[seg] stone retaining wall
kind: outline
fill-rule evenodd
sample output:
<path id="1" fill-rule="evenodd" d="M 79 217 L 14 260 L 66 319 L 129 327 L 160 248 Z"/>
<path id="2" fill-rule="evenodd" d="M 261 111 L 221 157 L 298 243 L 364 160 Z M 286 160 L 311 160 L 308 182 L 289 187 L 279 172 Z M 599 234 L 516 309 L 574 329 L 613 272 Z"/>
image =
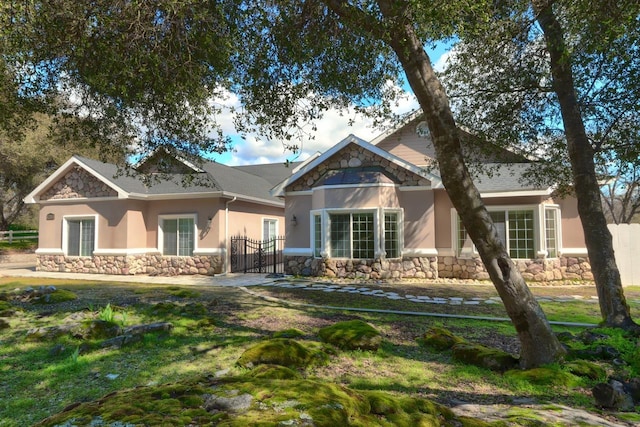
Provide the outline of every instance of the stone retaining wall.
<path id="1" fill-rule="evenodd" d="M 293 275 L 326 277 L 331 278 L 364 279 L 398 279 L 413 278 L 436 279 L 441 278 L 483 280 L 488 280 L 489 276 L 484 267 L 480 258 L 457 258 L 452 256 L 404 258 L 400 260 L 346 260 L 324 259 L 308 257 L 290 257 L 285 257 L 285 273 Z M 564 257 L 557 259 L 514 260 L 525 281 L 542 282 L 582 280 L 592 281 L 593 277 L 588 259 L 581 257 Z"/>
<path id="2" fill-rule="evenodd" d="M 62 255 L 37 255 L 36 271 L 45 271 L 103 274 L 126 275 L 144 274 L 157 275 L 168 275 L 166 276 L 195 274 L 210 275 L 222 273 L 224 259 L 220 256 L 167 257 L 159 255 L 148 255 L 106 256 L 106 255 L 87 257 L 69 257 Z"/>

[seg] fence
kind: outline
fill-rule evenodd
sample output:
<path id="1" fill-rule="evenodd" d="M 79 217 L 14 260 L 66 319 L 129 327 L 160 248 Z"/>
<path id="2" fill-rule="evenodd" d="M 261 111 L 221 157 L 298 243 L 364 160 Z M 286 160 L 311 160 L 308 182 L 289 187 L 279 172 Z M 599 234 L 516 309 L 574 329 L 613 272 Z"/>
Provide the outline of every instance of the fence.
<path id="1" fill-rule="evenodd" d="M 231 272 L 258 273 L 283 273 L 284 269 L 282 250 L 284 246 L 284 237 L 282 236 L 263 241 L 253 240 L 243 236 L 236 236 L 231 238 Z"/>
<path id="2" fill-rule="evenodd" d="M 640 253 L 640 224 L 609 224 L 608 227 L 612 235 L 616 261 L 621 276 L 622 284 L 626 286 L 631 285 L 640 285 L 640 265 L 636 258 L 638 253 Z"/>
<path id="3" fill-rule="evenodd" d="M 15 241 L 38 240 L 38 230 L 10 230 L 8 231 L 0 231 L 0 242 L 7 241 L 10 245 Z"/>

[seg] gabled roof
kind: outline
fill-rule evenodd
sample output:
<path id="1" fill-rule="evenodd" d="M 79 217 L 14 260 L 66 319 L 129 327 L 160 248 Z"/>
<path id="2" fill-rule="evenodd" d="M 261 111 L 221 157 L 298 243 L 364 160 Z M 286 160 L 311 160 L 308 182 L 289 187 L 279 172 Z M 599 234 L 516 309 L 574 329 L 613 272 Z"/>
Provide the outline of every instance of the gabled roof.
<path id="1" fill-rule="evenodd" d="M 139 174 L 133 169 L 123 171 L 116 165 L 74 155 L 38 186 L 25 198 L 25 203 L 38 203 L 42 194 L 77 166 L 81 168 L 116 192 L 119 199 L 139 199 L 143 200 L 164 199 L 182 199 L 198 197 L 234 197 L 263 204 L 282 206 L 283 202 L 269 193 L 277 176 L 280 180 L 289 173 L 284 164 L 272 165 L 255 165 L 250 168 L 232 167 L 213 162 L 204 162 L 201 168 L 190 174 L 159 174 L 149 179 L 145 175 Z M 260 176 L 263 170 L 268 178 Z"/>
<path id="2" fill-rule="evenodd" d="M 428 179 L 432 184 L 432 188 L 441 188 L 442 185 L 439 177 L 424 170 L 362 139 L 351 134 L 320 155 L 307 162 L 295 169 L 294 173 L 274 187 L 272 191 L 272 195 L 280 197 L 284 196 L 286 186 L 287 187 L 329 158 L 350 144 L 354 144 L 359 146 L 411 172 Z"/>

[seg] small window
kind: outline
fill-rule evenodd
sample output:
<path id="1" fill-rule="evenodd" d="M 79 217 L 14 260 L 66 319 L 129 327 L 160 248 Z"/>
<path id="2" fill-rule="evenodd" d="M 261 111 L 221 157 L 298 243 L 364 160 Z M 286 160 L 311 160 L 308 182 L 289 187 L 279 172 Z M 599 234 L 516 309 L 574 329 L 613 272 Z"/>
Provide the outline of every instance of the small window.
<path id="1" fill-rule="evenodd" d="M 67 224 L 67 255 L 72 256 L 92 256 L 95 246 L 95 219 L 91 218 L 92 219 L 78 219 L 66 220 Z"/>
<path id="2" fill-rule="evenodd" d="M 163 240 L 163 246 L 162 251 L 163 255 L 172 256 L 192 256 L 195 245 L 195 223 L 194 218 L 166 218 L 161 221 Z"/>
<path id="3" fill-rule="evenodd" d="M 557 223 L 558 213 L 558 209 L 554 208 L 545 208 L 545 241 L 546 245 L 547 257 L 552 258 L 558 257 L 558 230 Z"/>
<path id="4" fill-rule="evenodd" d="M 386 258 L 399 258 L 400 256 L 399 226 L 398 221 L 398 213 L 394 212 L 387 212 L 385 215 L 384 231 L 385 239 L 385 246 Z"/>
<path id="5" fill-rule="evenodd" d="M 313 215 L 313 224 L 314 230 L 313 228 L 314 244 L 314 257 L 318 258 L 321 257 L 322 243 L 322 219 L 321 215 Z"/>
<path id="6" fill-rule="evenodd" d="M 269 241 L 275 239 L 277 236 L 277 219 L 263 219 L 263 241 Z"/>

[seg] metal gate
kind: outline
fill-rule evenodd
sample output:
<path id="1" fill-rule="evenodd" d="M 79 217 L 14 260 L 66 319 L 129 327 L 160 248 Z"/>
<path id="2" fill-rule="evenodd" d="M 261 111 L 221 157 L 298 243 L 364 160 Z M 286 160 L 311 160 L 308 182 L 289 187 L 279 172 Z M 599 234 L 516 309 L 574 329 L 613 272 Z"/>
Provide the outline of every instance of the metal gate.
<path id="1" fill-rule="evenodd" d="M 272 274 L 284 273 L 283 254 L 284 240 L 284 236 L 276 237 L 272 239 L 263 241 L 255 240 L 242 236 L 235 236 L 231 238 L 231 272 L 256 273 L 274 273 Z"/>

